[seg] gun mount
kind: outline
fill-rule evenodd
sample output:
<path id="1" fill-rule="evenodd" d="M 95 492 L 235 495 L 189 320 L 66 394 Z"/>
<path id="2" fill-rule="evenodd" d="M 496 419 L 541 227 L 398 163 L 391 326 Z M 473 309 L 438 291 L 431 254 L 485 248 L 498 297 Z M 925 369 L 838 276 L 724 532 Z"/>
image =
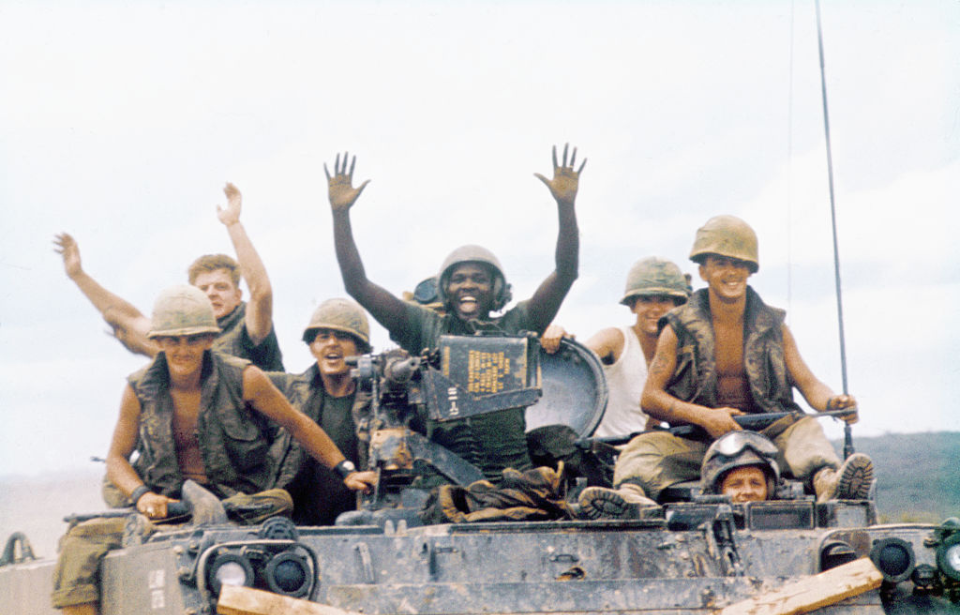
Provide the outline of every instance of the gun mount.
<path id="1" fill-rule="evenodd" d="M 506 336 L 488 337 L 442 336 L 437 349 L 417 357 L 398 350 L 355 358 L 353 374 L 362 388 L 371 393 L 372 401 L 368 416 L 361 418 L 358 429 L 368 448 L 368 468 L 379 472 L 378 486 L 374 493 L 364 497 L 359 513 L 349 513 L 345 523 L 370 522 L 370 513 L 393 510 L 400 512 L 379 514 L 414 521 L 413 515 L 427 497 L 426 491 L 417 488 L 417 479 L 427 466 L 452 483 L 465 486 L 484 477 L 481 471 L 449 450 L 431 441 L 428 436 L 431 422 L 442 423 L 534 404 L 541 396 L 540 348 L 535 336 Z"/>

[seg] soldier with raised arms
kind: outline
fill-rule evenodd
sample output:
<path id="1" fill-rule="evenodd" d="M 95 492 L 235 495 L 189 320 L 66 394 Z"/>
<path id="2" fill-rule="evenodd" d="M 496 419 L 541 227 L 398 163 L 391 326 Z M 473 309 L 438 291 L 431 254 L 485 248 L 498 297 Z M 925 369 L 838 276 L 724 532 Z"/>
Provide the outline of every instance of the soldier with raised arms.
<path id="1" fill-rule="evenodd" d="M 264 370 L 283 371 L 282 358 L 272 320 L 273 293 L 266 269 L 240 221 L 242 202 L 241 193 L 233 184 L 227 183 L 224 189 L 228 206 L 217 208 L 220 222 L 224 224 L 236 251 L 237 259 L 223 254 L 201 256 L 188 268 L 189 283 L 202 290 L 210 298 L 220 331 L 215 340 L 214 349 L 249 360 Z M 152 357 L 161 349 L 148 335 L 152 323 L 135 306 L 103 287 L 82 269 L 78 243 L 70 234 L 62 233 L 55 237 L 56 250 L 62 255 L 66 273 L 113 328 L 114 335 L 132 352 Z M 250 301 L 244 303 L 239 283 L 242 276 L 250 290 Z"/>
<path id="2" fill-rule="evenodd" d="M 499 260 L 487 249 L 473 245 L 463 246 L 453 251 L 444 261 L 438 276 L 438 291 L 446 309 L 444 314 L 404 301 L 368 279 L 353 236 L 349 212 L 369 180 L 353 188 L 354 159 L 336 157 L 333 176 L 326 167 L 337 257 L 347 292 L 390 332 L 391 338 L 413 355 L 436 347 L 440 336 L 445 334 L 468 335 L 483 330 L 514 334 L 524 331 L 542 334 L 556 314 L 578 274 L 579 240 L 574 204 L 585 160 L 576 168 L 576 148 L 570 153 L 566 145 L 559 164 L 555 147 L 553 151 L 554 175 L 552 179 L 534 174 L 547 186 L 557 203 L 559 230 L 555 254 L 556 268 L 541 284 L 529 300 L 521 302 L 500 316 L 491 315 L 505 307 L 512 296 Z M 518 408 L 431 427 L 431 438 L 480 468 L 489 479 L 499 481 L 501 470 L 508 467 L 523 471 L 532 467 L 525 438 L 524 408 Z"/>
<path id="3" fill-rule="evenodd" d="M 767 306 L 746 282 L 759 268 L 757 236 L 749 225 L 737 217 L 725 215 L 712 218 L 698 230 L 690 258 L 699 265 L 699 275 L 709 286 L 694 293 L 687 304 L 668 313 L 662 321 L 664 325 L 640 404 L 651 417 L 675 425 L 687 424 L 702 427 L 709 437 L 705 440 L 682 438 L 665 431 L 645 433 L 631 440 L 616 462 L 613 489 L 590 487 L 580 495 L 581 509 L 591 517 L 631 515 L 638 507 L 656 507 L 659 495 L 669 486 L 699 478 L 701 463 L 711 440 L 741 428 L 733 417 L 749 413 L 794 412 L 762 430 L 780 449 L 785 473 L 807 484 L 821 502 L 832 499 L 863 499 L 868 496 L 873 474 L 872 463 L 866 455 L 854 454 L 841 463 L 815 417 L 804 416 L 792 397 L 795 386 L 811 407 L 819 411 L 852 408 L 857 404 L 851 395 L 837 395 L 813 374 L 801 357 L 782 310 Z M 856 421 L 855 412 L 847 420 Z"/>
<path id="4" fill-rule="evenodd" d="M 289 514 L 293 505 L 289 493 L 274 486 L 279 461 L 272 453 L 280 426 L 296 440 L 310 456 L 339 474 L 350 490 L 368 490 L 377 478 L 375 472 L 358 472 L 315 421 L 293 408 L 262 371 L 245 360 L 211 351 L 218 328 L 210 303 L 203 291 L 191 286 L 178 286 L 162 292 L 154 308 L 149 336 L 161 349 L 151 363 L 128 378 L 107 458 L 108 478 L 150 522 L 166 518 L 169 504 L 178 500 L 192 481 L 222 500 L 228 516 L 240 523 L 255 524 L 275 514 Z M 54 576 L 53 606 L 72 614 L 96 614 L 99 608 L 98 565 L 107 552 L 120 546 L 125 523 L 123 518 L 96 518 L 72 527 L 65 538 Z M 132 464 L 130 458 L 135 448 L 140 454 Z"/>

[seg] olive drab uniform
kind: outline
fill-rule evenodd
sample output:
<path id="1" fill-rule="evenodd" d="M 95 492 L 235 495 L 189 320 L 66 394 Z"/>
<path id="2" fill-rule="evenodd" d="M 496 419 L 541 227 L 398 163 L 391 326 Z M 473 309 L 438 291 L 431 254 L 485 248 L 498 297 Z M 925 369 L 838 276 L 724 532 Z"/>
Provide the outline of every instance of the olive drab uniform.
<path id="1" fill-rule="evenodd" d="M 213 350 L 248 360 L 258 367 L 265 371 L 283 371 L 282 357 L 274 326 L 269 333 L 259 344 L 255 345 L 249 336 L 245 323 L 246 303 L 242 301 L 231 313 L 216 320 L 221 331 L 217 336 L 213 346 Z"/>
<path id="2" fill-rule="evenodd" d="M 526 442 L 525 408 L 515 408 L 443 423 L 428 420 L 427 437 L 479 468 L 488 480 L 499 482 L 502 478 L 502 470 L 509 467 L 522 472 L 533 468 Z M 408 352 L 417 356 L 425 349 L 437 348 L 440 335 L 472 335 L 477 331 L 491 331 L 511 336 L 530 329 L 527 302 L 520 302 L 501 317 L 488 321 L 465 322 L 451 314 L 441 315 L 431 310 L 412 304 L 406 305 L 408 327 L 398 332 L 391 332 L 391 338 Z M 533 331 L 539 335 L 543 331 Z"/>
<path id="3" fill-rule="evenodd" d="M 744 324 L 744 368 L 751 394 L 752 407 L 740 410 L 757 413 L 789 411 L 798 413 L 797 417 L 785 417 L 761 432 L 773 440 L 781 452 L 780 464 L 796 479 L 808 482 L 818 470 L 826 467 L 839 468 L 841 463 L 817 421 L 811 417 L 798 417 L 802 410 L 794 401 L 785 363 L 781 327 L 786 312 L 765 305 L 755 291 L 748 287 Z M 670 325 L 677 337 L 676 368 L 666 388 L 667 392 L 681 400 L 709 407 L 718 407 L 715 344 L 707 289 L 694 292 L 688 303 L 671 311 L 661 319 L 661 327 Z M 631 483 L 641 486 L 648 497 L 656 499 L 662 490 L 677 483 L 699 479 L 703 457 L 710 442 L 681 438 L 666 432 L 650 432 L 633 438 L 620 455 L 614 472 L 614 486 Z"/>
<path id="4" fill-rule="evenodd" d="M 278 439 L 280 428 L 247 405 L 243 398 L 243 371 L 249 361 L 212 351 L 205 354 L 202 376 L 201 410 L 197 419 L 197 436 L 209 489 L 222 498 L 241 493 L 252 493 L 273 488 L 279 455 L 276 451 L 281 444 Z M 165 355 L 161 352 L 148 366 L 131 375 L 128 380 L 141 406 L 138 450 L 140 454 L 133 466 L 141 478 L 156 491 L 170 497 L 178 497 L 183 480 L 179 470 L 172 429 L 173 403 L 167 391 L 168 375 Z"/>
<path id="5" fill-rule="evenodd" d="M 274 327 L 260 344 L 255 346 L 249 336 L 245 323 L 246 303 L 242 301 L 234 311 L 216 320 L 218 331 L 212 349 L 224 354 L 245 359 L 265 371 L 283 371 L 282 358 Z M 128 499 L 104 476 L 102 484 L 102 495 L 106 504 L 111 507 L 122 507 L 130 505 Z"/>
<path id="6" fill-rule="evenodd" d="M 342 398 L 334 398 L 326 393 L 317 365 L 313 364 L 303 374 L 268 373 L 271 380 L 295 408 L 307 415 L 327 433 L 345 457 L 361 469 L 366 466 L 368 433 L 358 433 L 357 426 L 368 424 L 371 395 L 358 389 L 352 394 Z M 283 449 L 275 486 L 287 489 L 293 498 L 294 504 L 293 520 L 299 525 L 333 525 L 339 514 L 356 509 L 356 494 L 348 489 L 340 476 L 313 459 L 283 430 L 285 441 Z"/>
<path id="7" fill-rule="evenodd" d="M 802 411 L 794 401 L 792 388 L 788 380 L 781 327 L 785 317 L 785 311 L 767 306 L 753 289 L 748 286 L 744 322 L 744 368 L 749 384 L 753 407 L 739 409 L 757 413 Z M 669 323 L 677 337 L 677 362 L 674 374 L 666 390 L 671 395 L 681 400 L 712 408 L 719 407 L 717 396 L 717 372 L 715 356 L 715 341 L 709 305 L 709 292 L 704 288 L 693 294 L 686 306 L 669 312 L 660 321 L 661 329 Z"/>
<path id="8" fill-rule="evenodd" d="M 256 524 L 272 516 L 291 512 L 293 504 L 287 491 L 272 488 L 278 465 L 279 428 L 247 406 L 243 399 L 242 371 L 250 362 L 211 351 L 205 354 L 202 374 L 201 411 L 198 417 L 197 432 L 207 483 L 204 487 L 222 499 L 230 517 L 244 524 Z M 165 355 L 162 351 L 145 367 L 127 378 L 141 406 L 138 446 L 139 457 L 132 465 L 148 488 L 157 493 L 178 499 L 184 482 L 179 470 L 172 431 L 173 403 L 168 391 L 168 374 Z M 99 601 L 99 562 L 108 552 L 121 546 L 126 518 L 96 518 L 71 527 L 61 542 L 61 551 L 54 573 L 54 588 L 51 599 L 55 609 Z"/>

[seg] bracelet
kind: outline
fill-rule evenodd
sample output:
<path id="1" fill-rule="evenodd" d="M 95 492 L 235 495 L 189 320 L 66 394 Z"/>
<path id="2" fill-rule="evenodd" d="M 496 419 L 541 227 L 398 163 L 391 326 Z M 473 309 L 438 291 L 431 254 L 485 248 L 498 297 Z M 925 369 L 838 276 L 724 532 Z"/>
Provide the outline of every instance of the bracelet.
<path id="1" fill-rule="evenodd" d="M 130 499 L 135 509 L 138 502 L 145 494 L 152 492 L 152 490 L 144 484 L 140 484 L 131 494 Z"/>
<path id="2" fill-rule="evenodd" d="M 343 480 L 349 475 L 357 471 L 355 464 L 351 460 L 345 459 L 337 464 L 333 469 Z"/>

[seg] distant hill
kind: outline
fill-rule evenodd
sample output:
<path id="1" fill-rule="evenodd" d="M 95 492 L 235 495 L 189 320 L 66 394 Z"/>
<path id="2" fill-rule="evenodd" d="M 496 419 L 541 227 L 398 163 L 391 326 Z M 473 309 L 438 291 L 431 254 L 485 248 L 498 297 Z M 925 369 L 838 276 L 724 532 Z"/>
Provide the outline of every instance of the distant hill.
<path id="1" fill-rule="evenodd" d="M 891 434 L 875 437 L 857 437 L 854 443 L 857 451 L 870 455 L 874 460 L 878 482 L 876 497 L 878 510 L 882 522 L 911 521 L 937 523 L 951 516 L 960 517 L 960 432 L 936 432 L 916 434 Z M 55 557 L 57 541 L 67 528 L 62 517 L 74 512 L 91 512 L 105 509 L 99 494 L 102 466 L 84 472 L 43 475 L 31 478 L 0 476 L 0 541 L 4 542 L 13 531 L 23 531 L 31 542 L 37 556 Z M 839 452 L 843 442 L 834 442 Z"/>
<path id="2" fill-rule="evenodd" d="M 870 455 L 873 460 L 877 479 L 876 506 L 883 522 L 919 521 L 937 523 L 951 516 L 960 517 L 960 432 L 932 432 L 909 434 L 890 434 L 874 437 L 855 437 L 854 444 L 857 451 Z M 835 442 L 838 453 L 842 447 L 842 442 Z"/>

